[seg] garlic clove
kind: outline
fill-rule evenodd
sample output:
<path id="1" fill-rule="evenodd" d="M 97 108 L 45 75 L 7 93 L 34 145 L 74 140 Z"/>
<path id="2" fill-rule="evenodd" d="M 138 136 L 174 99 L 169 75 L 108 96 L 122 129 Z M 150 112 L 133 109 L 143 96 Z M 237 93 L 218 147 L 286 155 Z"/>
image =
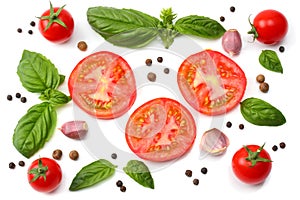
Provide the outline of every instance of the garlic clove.
<path id="1" fill-rule="evenodd" d="M 87 134 L 88 130 L 88 126 L 86 122 L 85 121 L 81 121 L 77 120 L 79 121 L 70 121 L 66 122 L 59 128 L 58 129 L 66 136 L 73 139 L 82 139 Z"/>
<path id="2" fill-rule="evenodd" d="M 223 132 L 216 128 L 213 128 L 203 133 L 200 143 L 200 150 L 202 150 L 212 155 L 216 155 L 215 156 L 223 154 L 227 149 L 230 143 L 228 138 Z"/>
<path id="3" fill-rule="evenodd" d="M 224 50 L 232 56 L 232 55 L 236 55 L 240 53 L 242 46 L 242 42 L 240 34 L 236 29 L 230 29 L 226 31 L 222 37 L 222 46 Z"/>

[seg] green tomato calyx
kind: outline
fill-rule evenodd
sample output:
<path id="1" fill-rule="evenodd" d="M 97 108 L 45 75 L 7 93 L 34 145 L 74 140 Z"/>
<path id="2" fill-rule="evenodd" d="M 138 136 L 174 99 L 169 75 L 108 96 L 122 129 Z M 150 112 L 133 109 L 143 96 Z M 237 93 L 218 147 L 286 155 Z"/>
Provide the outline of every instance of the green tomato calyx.
<path id="1" fill-rule="evenodd" d="M 253 35 L 253 41 L 259 37 L 258 33 L 254 25 L 251 23 L 250 18 L 251 14 L 250 16 L 249 14 L 248 21 L 251 27 L 251 30 L 246 33 L 251 34 Z"/>
<path id="2" fill-rule="evenodd" d="M 247 146 L 244 146 L 244 147 L 248 154 L 248 157 L 244 159 L 246 159 L 246 160 L 251 162 L 251 167 L 254 167 L 257 163 L 258 162 L 272 162 L 271 160 L 264 158 L 260 157 L 259 155 L 261 151 L 262 151 L 265 144 L 265 142 L 262 146 L 255 151 L 251 151 Z"/>
<path id="3" fill-rule="evenodd" d="M 28 173 L 29 174 L 34 174 L 34 177 L 30 180 L 30 184 L 31 183 L 35 181 L 40 177 L 43 177 L 44 181 L 46 181 L 46 173 L 48 170 L 48 166 L 44 166 L 41 159 L 39 159 L 38 162 L 38 167 L 36 168 L 31 169 Z"/>

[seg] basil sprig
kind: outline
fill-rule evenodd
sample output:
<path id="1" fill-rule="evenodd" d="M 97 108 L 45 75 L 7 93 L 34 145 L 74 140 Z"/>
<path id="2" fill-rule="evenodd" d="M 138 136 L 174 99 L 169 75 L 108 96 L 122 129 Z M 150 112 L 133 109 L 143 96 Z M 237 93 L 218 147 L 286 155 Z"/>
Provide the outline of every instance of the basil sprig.
<path id="1" fill-rule="evenodd" d="M 174 25 L 173 20 L 178 16 L 172 12 L 172 8 L 162 9 L 159 19 L 137 10 L 131 9 L 120 9 L 109 7 L 98 6 L 88 8 L 87 13 L 87 20 L 91 27 L 107 41 L 117 46 L 132 48 L 140 48 L 146 46 L 159 36 L 166 48 L 169 48 L 172 44 L 177 36 L 181 34 L 190 35 L 211 39 L 215 39 L 219 38 L 227 31 L 216 21 L 207 17 L 192 15 L 178 19 Z"/>
<path id="2" fill-rule="evenodd" d="M 87 165 L 80 170 L 73 179 L 71 184 L 69 188 L 70 191 L 77 191 L 85 188 L 90 187 L 107 179 L 112 176 L 115 172 L 115 168 L 118 167 L 108 161 L 104 159 L 100 159 L 98 160 L 93 162 Z"/>
<path id="3" fill-rule="evenodd" d="M 282 112 L 269 103 L 263 100 L 257 98 L 251 97 L 252 98 L 248 98 L 241 102 L 240 106 L 240 110 L 243 117 L 249 122 L 255 125 L 264 126 L 278 126 L 282 125 L 286 123 L 286 120 Z"/>
<path id="4" fill-rule="evenodd" d="M 154 181 L 150 172 L 148 168 L 142 161 L 134 160 L 130 160 L 127 164 L 123 169 L 125 173 L 138 183 L 143 186 L 149 188 L 154 189 Z"/>
<path id="5" fill-rule="evenodd" d="M 18 122 L 14 130 L 13 139 L 13 144 L 20 153 L 27 158 L 29 158 L 45 145 L 46 142 L 50 140 L 55 130 L 57 119 L 56 106 L 67 104 L 72 99 L 57 89 L 65 80 L 65 76 L 59 74 L 57 69 L 51 61 L 41 54 L 34 52 L 24 50 L 17 69 L 17 73 L 24 88 L 33 93 L 40 93 L 40 98 L 43 102 L 39 104 L 32 106 L 22 118 Z"/>
<path id="6" fill-rule="evenodd" d="M 261 54 L 259 56 L 259 61 L 262 66 L 267 69 L 274 72 L 283 73 L 283 68 L 280 60 L 276 52 L 272 50 L 262 50 Z"/>

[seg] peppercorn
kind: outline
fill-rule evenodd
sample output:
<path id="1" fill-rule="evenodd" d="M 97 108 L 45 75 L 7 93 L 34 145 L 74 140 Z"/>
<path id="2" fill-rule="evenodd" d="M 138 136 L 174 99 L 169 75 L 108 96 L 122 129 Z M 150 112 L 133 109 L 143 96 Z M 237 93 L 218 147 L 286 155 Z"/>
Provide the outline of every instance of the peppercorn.
<path id="1" fill-rule="evenodd" d="M 117 158 L 117 154 L 116 153 L 112 153 L 111 156 L 112 159 L 116 159 Z"/>
<path id="2" fill-rule="evenodd" d="M 125 192 L 126 190 L 126 188 L 123 184 L 120 188 L 121 193 L 122 192 Z"/>
<path id="3" fill-rule="evenodd" d="M 148 80 L 152 82 L 155 82 L 156 80 L 156 74 L 152 72 L 149 72 L 147 76 Z"/>
<path id="4" fill-rule="evenodd" d="M 263 93 L 267 93 L 269 90 L 269 84 L 265 82 L 264 82 L 260 84 L 259 88 Z"/>
<path id="5" fill-rule="evenodd" d="M 203 174 L 207 174 L 208 171 L 206 167 L 202 167 L 201 170 L 202 175 Z"/>
<path id="6" fill-rule="evenodd" d="M 22 29 L 20 28 L 18 28 L 17 31 L 18 33 L 22 33 Z"/>
<path id="7" fill-rule="evenodd" d="M 283 142 L 282 141 L 279 145 L 281 149 L 284 149 L 286 146 L 287 145 Z"/>
<path id="8" fill-rule="evenodd" d="M 259 74 L 258 76 L 257 74 L 256 81 L 259 83 L 263 83 L 265 80 L 265 76 L 261 74 Z"/>
<path id="9" fill-rule="evenodd" d="M 116 182 L 116 186 L 119 187 L 123 186 L 123 182 L 120 180 L 119 180 Z"/>
<path id="10" fill-rule="evenodd" d="M 150 58 L 146 59 L 145 63 L 147 66 L 151 66 L 152 64 L 152 59 L 148 59 Z"/>
<path id="11" fill-rule="evenodd" d="M 21 101 L 22 103 L 26 103 L 27 102 L 27 98 L 25 97 L 21 97 Z"/>
<path id="12" fill-rule="evenodd" d="M 21 94 L 19 93 L 17 93 L 15 94 L 16 98 L 20 98 L 21 96 Z"/>
<path id="13" fill-rule="evenodd" d="M 169 68 L 164 68 L 164 72 L 165 74 L 169 74 L 169 70 L 170 72 Z"/>
<path id="14" fill-rule="evenodd" d="M 79 158 L 79 154 L 76 150 L 72 150 L 69 154 L 70 159 L 75 160 L 77 160 Z"/>
<path id="15" fill-rule="evenodd" d="M 191 177 L 192 175 L 192 171 L 191 170 L 187 170 L 186 169 L 185 174 L 187 177 Z"/>
<path id="16" fill-rule="evenodd" d="M 80 49 L 82 51 L 86 51 L 88 46 L 87 47 L 87 43 L 83 41 L 79 41 L 81 42 L 78 42 L 77 46 L 79 50 Z"/>
<path id="17" fill-rule="evenodd" d="M 19 161 L 18 164 L 19 166 L 24 167 L 25 166 L 25 162 L 23 161 Z"/>
<path id="18" fill-rule="evenodd" d="M 273 151 L 277 151 L 278 149 L 277 145 L 273 145 L 272 149 Z"/>
<path id="19" fill-rule="evenodd" d="M 7 95 L 7 100 L 11 101 L 13 99 L 12 95 Z"/>
<path id="20" fill-rule="evenodd" d="M 239 124 L 239 129 L 243 130 L 244 129 L 244 125 L 243 124 Z"/>
<path id="21" fill-rule="evenodd" d="M 280 46 L 279 49 L 279 50 L 282 54 L 285 50 L 285 47 L 284 46 Z"/>
<path id="22" fill-rule="evenodd" d="M 31 21 L 30 24 L 33 28 L 36 24 L 34 21 Z"/>
<path id="23" fill-rule="evenodd" d="M 59 149 L 57 149 L 53 151 L 52 156 L 55 160 L 60 160 L 63 154 L 61 150 Z"/>
<path id="24" fill-rule="evenodd" d="M 235 12 L 235 7 L 233 6 L 231 6 L 230 9 L 231 12 Z"/>
<path id="25" fill-rule="evenodd" d="M 220 19 L 221 22 L 224 22 L 225 21 L 225 17 L 223 16 L 221 16 Z"/>
<path id="26" fill-rule="evenodd" d="M 193 178 L 193 183 L 194 185 L 198 185 L 199 183 L 199 179 L 195 178 L 194 180 Z"/>
<path id="27" fill-rule="evenodd" d="M 15 163 L 11 162 L 9 164 L 9 168 L 12 169 L 14 169 L 16 167 Z"/>
<path id="28" fill-rule="evenodd" d="M 163 58 L 162 57 L 158 57 L 157 60 L 160 64 L 161 63 L 163 62 Z"/>
<path id="29" fill-rule="evenodd" d="M 33 33 L 33 31 L 32 30 L 28 30 L 28 32 L 31 36 Z"/>
<path id="30" fill-rule="evenodd" d="M 226 125 L 229 129 L 232 125 L 232 124 L 229 120 L 226 124 Z"/>

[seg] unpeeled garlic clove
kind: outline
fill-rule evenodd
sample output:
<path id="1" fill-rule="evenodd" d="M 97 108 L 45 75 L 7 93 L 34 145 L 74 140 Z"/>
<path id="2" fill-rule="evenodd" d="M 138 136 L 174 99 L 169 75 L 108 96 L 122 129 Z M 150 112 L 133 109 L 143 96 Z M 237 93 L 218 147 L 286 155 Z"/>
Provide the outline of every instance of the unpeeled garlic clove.
<path id="1" fill-rule="evenodd" d="M 224 153 L 229 145 L 229 143 L 230 143 L 228 138 L 223 132 L 216 128 L 213 128 L 203 133 L 200 144 L 200 149 L 212 155 L 220 155 Z"/>
<path id="2" fill-rule="evenodd" d="M 58 128 L 64 135 L 70 138 L 75 139 L 80 139 L 84 137 L 87 134 L 88 130 L 88 126 L 86 122 L 84 121 L 74 120 L 76 121 L 69 121 L 64 123 L 61 127 L 62 128 Z"/>
<path id="3" fill-rule="evenodd" d="M 242 42 L 240 34 L 236 29 L 228 29 L 230 30 L 226 31 L 222 37 L 222 46 L 225 51 L 231 55 L 236 55 L 240 53 L 242 46 Z"/>

